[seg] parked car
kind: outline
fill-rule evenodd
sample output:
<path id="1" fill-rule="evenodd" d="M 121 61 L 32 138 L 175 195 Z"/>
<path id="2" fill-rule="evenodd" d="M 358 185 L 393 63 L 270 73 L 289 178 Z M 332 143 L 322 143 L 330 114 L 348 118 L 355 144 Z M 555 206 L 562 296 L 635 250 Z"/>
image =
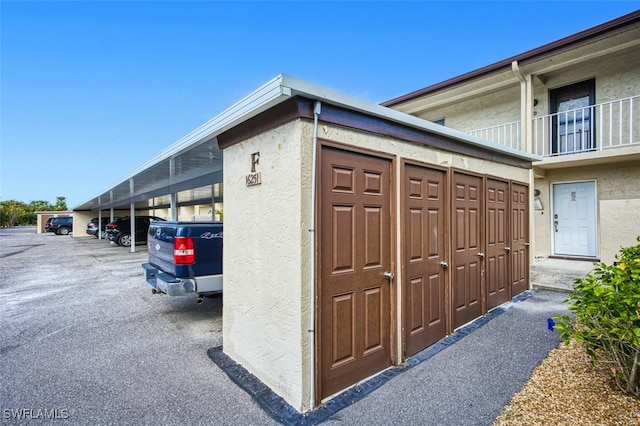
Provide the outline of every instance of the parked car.
<path id="1" fill-rule="evenodd" d="M 69 216 L 65 216 L 61 217 L 53 217 L 48 219 L 45 225 L 45 232 L 53 232 L 57 235 L 68 235 L 72 231 L 73 227 L 73 217 Z"/>
<path id="2" fill-rule="evenodd" d="M 131 244 L 131 217 L 123 217 L 115 220 L 106 225 L 105 233 L 107 238 L 112 241 L 121 246 L 129 247 Z M 153 216 L 135 216 L 135 230 L 136 232 L 135 237 L 136 243 L 146 243 L 148 230 L 151 222 L 154 221 L 165 221 L 165 219 Z"/>
<path id="3" fill-rule="evenodd" d="M 98 217 L 92 219 L 87 223 L 86 234 L 93 235 L 97 238 L 99 237 L 98 227 L 100 222 Z M 101 223 L 101 230 L 103 234 L 104 239 L 104 233 L 106 229 L 107 224 L 112 221 L 108 218 L 103 217 Z M 114 218 L 115 221 L 118 218 Z"/>

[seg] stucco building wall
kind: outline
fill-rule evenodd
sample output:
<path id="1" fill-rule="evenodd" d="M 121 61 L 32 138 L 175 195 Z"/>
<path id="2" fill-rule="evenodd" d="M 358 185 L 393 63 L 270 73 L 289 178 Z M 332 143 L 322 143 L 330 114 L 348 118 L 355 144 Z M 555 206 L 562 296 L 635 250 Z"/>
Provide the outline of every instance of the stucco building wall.
<path id="1" fill-rule="evenodd" d="M 447 127 L 466 132 L 493 126 L 520 121 L 520 88 L 516 80 L 513 85 L 483 96 L 464 100 L 444 107 L 430 110 L 426 113 L 420 115 L 421 118 L 432 121 L 444 118 Z"/>
<path id="2" fill-rule="evenodd" d="M 640 50 L 622 51 L 609 57 L 604 61 L 589 61 L 555 71 L 544 73 L 541 79 L 534 79 L 534 91 L 533 98 L 537 100 L 534 110 L 535 117 L 550 114 L 549 97 L 550 90 L 593 78 L 596 82 L 596 103 L 608 102 L 640 94 Z M 442 107 L 432 108 L 418 115 L 426 120 L 433 121 L 444 118 L 446 126 L 466 132 L 520 121 L 520 86 L 512 73 L 504 73 L 503 78 L 514 79 L 513 83 L 493 92 L 476 97 L 468 97 Z M 462 93 L 465 89 L 459 89 Z"/>
<path id="3" fill-rule="evenodd" d="M 224 152 L 224 173 L 225 191 L 228 196 L 225 200 L 225 247 L 223 265 L 225 273 L 223 328 L 224 352 L 246 368 L 294 407 L 302 411 L 310 409 L 314 363 L 312 352 L 315 337 L 308 331 L 314 328 L 312 305 L 314 298 L 312 283 L 311 210 L 313 122 L 297 119 L 226 148 Z M 394 191 L 396 197 L 400 196 L 400 159 L 405 158 L 445 167 L 451 167 L 528 183 L 529 170 L 431 148 L 371 133 L 319 122 L 318 139 L 395 155 L 397 159 L 394 180 L 397 186 Z M 260 161 L 255 170 L 261 173 L 262 184 L 253 186 L 246 186 L 246 176 L 251 170 L 251 155 L 258 152 Z M 400 264 L 401 242 L 398 242 L 395 263 Z M 394 203 L 397 217 L 401 217 L 399 197 Z M 400 224 L 397 220 L 396 233 L 400 235 Z M 398 280 L 397 288 L 403 287 Z M 395 335 L 402 336 L 398 329 Z"/>
<path id="4" fill-rule="evenodd" d="M 541 179 L 535 179 L 535 189 L 540 190 L 540 198 L 544 207 L 543 211 L 535 211 L 535 256 L 548 256 L 553 254 L 552 239 L 553 232 L 552 193 L 552 184 L 583 181 L 596 181 L 596 198 L 598 209 L 596 218 L 599 246 L 599 258 L 603 261 L 609 263 L 614 260 L 614 256 L 621 246 L 636 245 L 636 238 L 640 233 L 640 222 L 638 218 L 638 210 L 640 202 L 640 186 L 636 184 L 640 181 L 640 164 L 634 161 L 622 163 L 548 170 L 545 177 Z"/>
<path id="5" fill-rule="evenodd" d="M 309 376 L 309 361 L 303 366 L 303 358 L 309 358 L 309 346 L 313 340 L 307 335 L 311 325 L 309 293 L 310 271 L 309 231 L 310 225 L 310 153 L 311 135 L 299 119 L 234 145 L 224 151 L 224 178 L 226 194 L 233 194 L 225 199 L 225 241 L 223 265 L 225 277 L 223 324 L 224 351 L 259 378 L 294 407 L 305 407 L 304 402 L 308 401 L 309 383 L 303 376 Z M 255 169 L 262 174 L 262 185 L 246 186 L 245 176 L 251 171 L 251 154 L 260 153 L 259 165 Z"/>
<path id="6" fill-rule="evenodd" d="M 640 91 L 640 75 L 637 71 L 640 67 L 640 50 L 621 52 L 614 56 L 608 57 L 606 61 L 591 61 L 582 63 L 569 68 L 564 68 L 560 71 L 544 74 L 544 84 L 538 84 L 535 88 L 535 97 L 541 101 L 536 110 L 541 114 L 549 114 L 547 91 L 589 79 L 595 79 L 596 96 L 595 103 L 607 102 L 634 95 L 638 95 Z"/>

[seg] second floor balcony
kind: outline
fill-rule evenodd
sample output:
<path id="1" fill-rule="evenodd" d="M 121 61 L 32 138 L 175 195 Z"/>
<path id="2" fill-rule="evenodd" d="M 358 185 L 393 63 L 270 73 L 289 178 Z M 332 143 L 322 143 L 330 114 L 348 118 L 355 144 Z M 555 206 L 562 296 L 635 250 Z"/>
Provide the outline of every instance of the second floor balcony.
<path id="1" fill-rule="evenodd" d="M 534 118 L 531 133 L 532 147 L 528 150 L 540 156 L 549 157 L 640 145 L 640 95 L 576 109 L 559 112 Z M 472 131 L 468 133 L 486 140 L 502 145 L 521 150 L 527 150 L 522 141 L 521 122 L 514 122 Z"/>

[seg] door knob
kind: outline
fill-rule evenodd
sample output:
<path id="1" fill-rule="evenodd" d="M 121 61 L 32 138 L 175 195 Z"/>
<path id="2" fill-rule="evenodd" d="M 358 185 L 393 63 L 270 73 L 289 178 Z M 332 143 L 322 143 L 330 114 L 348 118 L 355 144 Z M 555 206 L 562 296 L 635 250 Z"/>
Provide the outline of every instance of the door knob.
<path id="1" fill-rule="evenodd" d="M 448 268 L 449 264 L 448 266 L 448 262 L 444 261 L 441 261 L 440 263 L 441 267 L 445 269 Z"/>
<path id="2" fill-rule="evenodd" d="M 384 276 L 387 280 L 391 281 L 394 277 L 395 276 L 393 272 L 386 272 L 385 271 Z"/>
<path id="3" fill-rule="evenodd" d="M 505 247 L 504 249 L 508 254 L 511 250 L 511 248 L 509 247 Z"/>
<path id="4" fill-rule="evenodd" d="M 480 259 L 484 259 L 485 255 L 484 253 L 479 253 L 477 254 Z"/>

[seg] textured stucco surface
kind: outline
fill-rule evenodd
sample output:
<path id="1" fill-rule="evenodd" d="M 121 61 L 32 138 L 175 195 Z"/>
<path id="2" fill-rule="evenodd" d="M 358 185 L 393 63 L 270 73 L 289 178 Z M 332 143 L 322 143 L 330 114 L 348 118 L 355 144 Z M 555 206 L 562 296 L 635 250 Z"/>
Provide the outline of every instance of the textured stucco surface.
<path id="1" fill-rule="evenodd" d="M 553 232 L 552 227 L 553 216 L 552 195 L 552 183 L 559 183 L 587 181 L 596 181 L 596 198 L 598 209 L 596 216 L 597 226 L 599 258 L 603 261 L 611 262 L 621 245 L 630 245 L 635 243 L 635 239 L 640 233 L 638 217 L 638 210 L 635 204 L 640 197 L 640 166 L 637 162 L 623 162 L 623 163 L 549 170 L 544 179 L 535 179 L 535 189 L 539 189 L 544 211 L 535 211 L 535 255 L 540 256 L 548 256 L 553 254 L 552 241 Z"/>
<path id="2" fill-rule="evenodd" d="M 313 359 L 311 350 L 314 340 L 309 330 L 313 328 L 311 305 L 312 295 L 311 277 L 310 218 L 313 123 L 303 120 L 296 120 L 226 148 L 224 154 L 225 209 L 225 233 L 224 262 L 225 280 L 223 326 L 224 352 L 256 376 L 294 407 L 302 411 L 308 409 L 312 384 Z M 391 139 L 387 137 L 321 123 L 318 130 L 319 139 L 396 156 L 394 195 L 400 195 L 400 159 L 405 158 L 524 182 L 528 182 L 530 171 Z M 262 175 L 262 184 L 248 187 L 244 178 L 250 171 L 252 153 L 260 152 L 260 162 L 256 168 Z M 400 247 L 398 243 L 395 263 L 399 265 Z M 400 203 L 396 200 L 394 204 L 399 218 Z M 399 236 L 400 224 L 396 223 L 396 231 Z"/>
<path id="3" fill-rule="evenodd" d="M 615 256 L 621 248 L 639 244 L 636 237 L 640 236 L 640 220 L 638 220 L 638 212 L 640 212 L 640 199 L 627 199 L 625 200 L 601 200 L 599 203 L 599 211 L 601 219 L 601 229 L 607 230 L 601 233 L 600 244 L 600 248 L 602 253 L 601 261 L 610 264 L 615 260 Z"/>
<path id="4" fill-rule="evenodd" d="M 523 74 L 531 73 L 540 77 L 534 79 L 533 98 L 538 101 L 534 109 L 534 119 L 550 114 L 550 91 L 575 83 L 591 79 L 595 79 L 595 104 L 607 103 L 638 95 L 640 91 L 640 50 L 636 48 L 621 49 L 613 53 L 605 49 L 614 49 L 637 38 L 640 30 L 636 28 L 616 38 L 585 45 L 568 52 L 527 64 L 520 64 Z M 619 164 L 582 167 L 569 166 L 556 170 L 547 170 L 545 178 L 535 179 L 535 188 L 541 191 L 540 199 L 545 207 L 542 211 L 532 211 L 532 255 L 541 257 L 553 255 L 552 236 L 551 183 L 596 180 L 598 209 L 597 216 L 598 249 L 601 260 L 612 259 L 619 246 L 611 236 L 625 234 L 629 221 L 634 221 L 633 212 L 624 208 L 616 214 L 617 220 L 610 220 L 604 209 L 603 201 L 640 199 L 638 194 L 639 164 L 628 162 L 621 155 Z M 502 73 L 504 83 L 500 86 L 493 76 L 472 84 L 483 84 L 497 88 L 481 95 L 473 95 L 473 85 L 466 91 L 471 94 L 457 93 L 462 89 L 455 89 L 448 95 L 456 100 L 442 107 L 434 108 L 420 114 L 424 119 L 434 120 L 444 117 L 447 126 L 463 131 L 468 131 L 520 121 L 520 95 L 519 84 L 512 73 Z M 598 145 L 616 144 L 620 135 L 627 139 L 630 125 L 625 121 L 621 127 L 618 106 L 614 106 L 611 118 L 613 139 L 609 141 L 609 132 L 602 128 L 603 134 L 597 133 Z M 635 125 L 633 132 L 633 141 L 637 143 L 640 133 L 640 126 Z M 594 157 L 610 154 L 615 150 L 593 153 Z M 441 102 L 442 93 L 434 95 L 433 100 Z M 609 107 L 604 107 L 603 114 L 608 119 Z M 624 114 L 628 114 L 628 100 L 623 108 Z M 549 160 L 557 163 L 560 159 L 556 157 Z M 592 56 L 596 50 L 603 56 Z"/>
<path id="5" fill-rule="evenodd" d="M 303 165 L 310 170 L 309 147 L 303 159 L 303 127 L 299 121 L 294 121 L 236 145 L 224 151 L 225 221 L 224 273 L 225 277 L 223 329 L 224 351 L 259 378 L 294 407 L 301 408 L 308 397 L 309 381 L 303 375 L 309 376 L 309 365 L 303 366 L 303 358 L 309 363 L 309 345 L 312 339 L 302 333 L 310 328 L 309 283 L 309 200 L 310 176 L 308 171 L 303 175 Z M 251 153 L 260 152 L 259 164 L 255 170 L 262 173 L 262 185 L 246 186 L 245 176 L 251 171 Z M 306 139 L 311 145 L 311 137 L 307 135 Z"/>

